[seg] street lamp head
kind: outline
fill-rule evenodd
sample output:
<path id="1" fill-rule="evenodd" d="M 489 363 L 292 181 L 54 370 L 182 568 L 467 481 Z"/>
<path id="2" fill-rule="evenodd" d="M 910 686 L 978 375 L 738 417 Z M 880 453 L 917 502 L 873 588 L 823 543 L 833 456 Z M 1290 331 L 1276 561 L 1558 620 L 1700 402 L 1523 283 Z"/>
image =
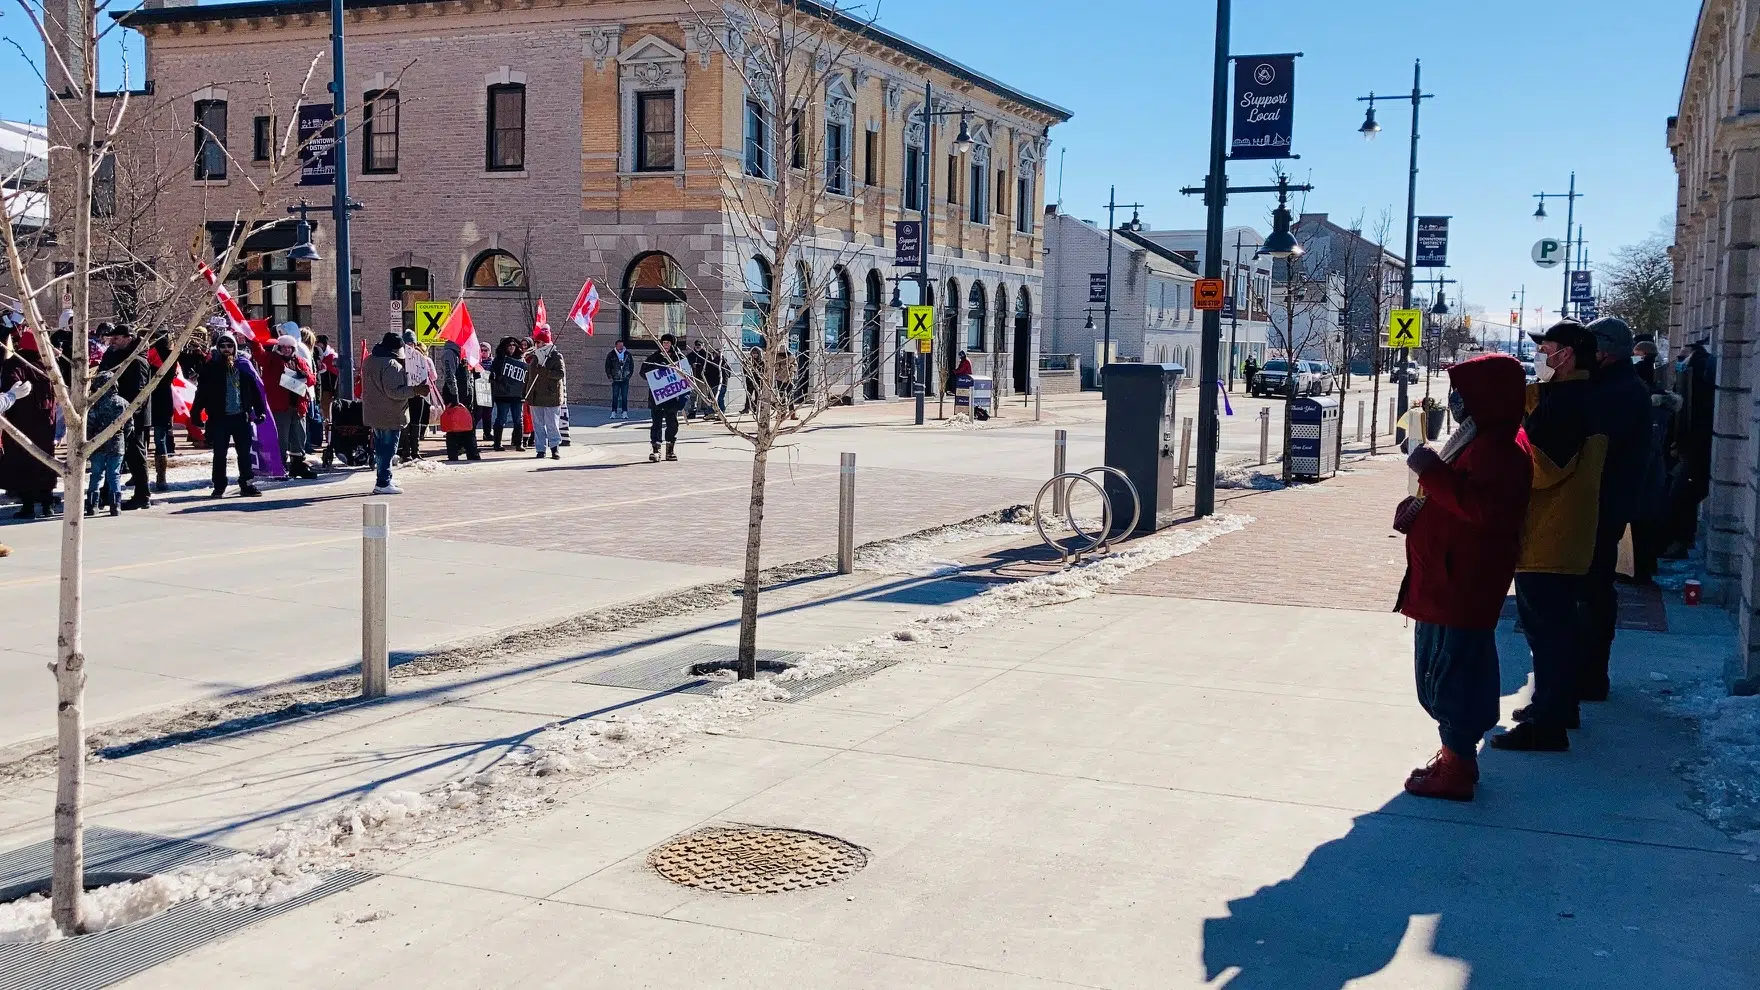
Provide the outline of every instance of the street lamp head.
<path id="1" fill-rule="evenodd" d="M 1273 213 L 1273 229 L 1262 245 L 1259 254 L 1275 258 L 1292 258 L 1301 256 L 1305 251 L 1291 231 L 1291 216 L 1287 206 L 1287 194 L 1280 191 L 1278 205 Z M 1280 178 L 1280 185 L 1285 183 Z"/>
<path id="2" fill-rule="evenodd" d="M 295 238 L 297 243 L 288 251 L 288 257 L 290 261 L 296 261 L 317 262 L 322 260 L 321 256 L 311 242 L 311 230 L 309 222 L 303 218 L 296 222 Z"/>
<path id="3" fill-rule="evenodd" d="M 1543 221 L 1547 218 L 1547 214 L 1545 207 L 1544 199 L 1542 199 L 1533 216 L 1538 221 Z"/>
<path id="4" fill-rule="evenodd" d="M 1439 286 L 1435 301 L 1430 311 L 1432 315 L 1441 316 L 1449 314 L 1449 309 L 1445 300 L 1444 292 Z"/>
<path id="5" fill-rule="evenodd" d="M 1373 103 L 1372 101 L 1367 110 L 1363 124 L 1359 127 L 1359 132 L 1366 141 L 1374 141 L 1382 130 L 1376 119 Z"/>
<path id="6" fill-rule="evenodd" d="M 964 155 L 971 149 L 973 142 L 970 132 L 967 113 L 962 112 L 960 120 L 960 128 L 953 145 L 953 150 L 958 154 Z"/>
<path id="7" fill-rule="evenodd" d="M 1087 310 L 1087 317 L 1084 329 L 1090 331 L 1097 329 L 1093 317 L 1093 311 L 1091 308 Z"/>
<path id="8" fill-rule="evenodd" d="M 1134 209 L 1132 219 L 1126 228 L 1134 232 L 1141 232 L 1144 228 L 1138 211 Z"/>
<path id="9" fill-rule="evenodd" d="M 889 304 L 892 309 L 903 309 L 903 304 L 900 289 L 900 280 L 894 280 L 892 296 Z"/>

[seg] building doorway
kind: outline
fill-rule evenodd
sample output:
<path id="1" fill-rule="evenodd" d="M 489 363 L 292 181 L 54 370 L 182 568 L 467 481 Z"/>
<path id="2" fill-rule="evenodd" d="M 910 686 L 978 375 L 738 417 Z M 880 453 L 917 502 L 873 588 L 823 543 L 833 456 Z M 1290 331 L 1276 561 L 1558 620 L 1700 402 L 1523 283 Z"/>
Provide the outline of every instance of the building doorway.
<path id="1" fill-rule="evenodd" d="M 1014 344 L 1014 384 L 1017 393 L 1025 394 L 1031 391 L 1031 299 L 1027 289 L 1023 286 L 1018 293 L 1015 309 Z"/>

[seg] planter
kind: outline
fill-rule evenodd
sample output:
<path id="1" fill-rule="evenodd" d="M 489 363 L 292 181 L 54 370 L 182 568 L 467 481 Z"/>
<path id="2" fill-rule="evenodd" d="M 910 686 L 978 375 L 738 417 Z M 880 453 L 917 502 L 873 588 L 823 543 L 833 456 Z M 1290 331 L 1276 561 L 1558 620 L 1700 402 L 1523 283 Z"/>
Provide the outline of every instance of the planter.
<path id="1" fill-rule="evenodd" d="M 1425 411 L 1425 430 L 1427 440 L 1433 441 L 1439 439 L 1444 424 L 1445 410 L 1438 409 Z"/>

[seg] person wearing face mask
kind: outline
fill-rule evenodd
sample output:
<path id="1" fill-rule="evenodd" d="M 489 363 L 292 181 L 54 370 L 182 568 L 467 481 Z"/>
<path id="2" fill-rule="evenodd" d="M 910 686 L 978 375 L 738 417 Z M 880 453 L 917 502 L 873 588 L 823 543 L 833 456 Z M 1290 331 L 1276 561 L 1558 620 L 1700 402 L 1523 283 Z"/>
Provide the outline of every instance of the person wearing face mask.
<path id="1" fill-rule="evenodd" d="M 560 459 L 560 408 L 563 403 L 563 385 L 566 369 L 563 357 L 555 346 L 550 330 L 539 327 L 533 334 L 534 345 L 526 360 L 528 375 L 526 401 L 530 408 L 533 424 L 534 445 L 537 459 L 543 459 L 547 446 L 551 460 Z"/>
<path id="2" fill-rule="evenodd" d="M 1514 712 L 1518 725 L 1491 740 L 1495 748 L 1519 751 L 1568 751 L 1568 731 L 1579 724 L 1578 672 L 1581 661 L 1579 601 L 1595 555 L 1602 475 L 1607 453 L 1607 436 L 1596 432 L 1595 387 L 1591 375 L 1598 349 L 1594 337 L 1578 321 L 1566 320 L 1533 337 L 1539 348 L 1535 361 L 1539 382 L 1528 387 L 1522 439 L 1532 461 L 1532 488 L 1524 522 L 1515 582 L 1518 613 L 1533 659 L 1532 703 Z"/>
<path id="3" fill-rule="evenodd" d="M 270 413 L 264 398 L 265 391 L 255 368 L 247 361 L 239 359 L 237 341 L 230 335 L 222 334 L 199 378 L 190 414 L 192 422 L 199 421 L 205 412 L 207 419 L 205 433 L 213 455 L 212 481 L 214 498 L 223 498 L 227 485 L 227 450 L 229 445 L 235 450 L 238 469 L 240 496 L 257 497 L 262 493 L 254 486 L 253 453 L 255 438 L 253 424 L 262 422 Z"/>
<path id="4" fill-rule="evenodd" d="M 1531 484 L 1531 461 L 1517 439 L 1524 407 L 1525 373 L 1520 363 L 1507 355 L 1486 355 L 1451 366 L 1449 404 L 1458 426 L 1441 450 L 1421 444 L 1408 456 L 1408 466 L 1419 476 L 1420 494 L 1406 499 L 1396 513 L 1395 530 L 1406 534 L 1407 569 L 1395 609 L 1414 621 L 1415 674 L 1420 703 L 1437 723 L 1442 747 L 1428 766 L 1412 771 L 1405 783 L 1406 792 L 1422 797 L 1471 801 L 1479 775 L 1476 755 L 1482 737 L 1499 721 L 1500 673 L 1495 633 L 1517 560 Z"/>

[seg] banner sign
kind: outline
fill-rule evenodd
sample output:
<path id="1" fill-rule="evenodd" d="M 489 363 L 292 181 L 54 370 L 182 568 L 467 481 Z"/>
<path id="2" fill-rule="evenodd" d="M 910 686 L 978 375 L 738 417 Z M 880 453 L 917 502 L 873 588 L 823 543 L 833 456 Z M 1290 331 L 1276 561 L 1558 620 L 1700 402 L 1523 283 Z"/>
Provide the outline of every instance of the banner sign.
<path id="1" fill-rule="evenodd" d="M 329 186 L 335 184 L 336 162 L 334 134 L 331 125 L 333 118 L 331 106 L 324 104 L 301 104 L 298 109 L 296 138 L 299 142 L 301 163 L 299 186 Z"/>
<path id="2" fill-rule="evenodd" d="M 1447 256 L 1449 217 L 1425 217 L 1421 216 L 1416 219 L 1416 242 L 1414 267 L 1447 267 Z"/>
<path id="3" fill-rule="evenodd" d="M 895 222 L 895 255 L 894 266 L 903 268 L 920 268 L 922 264 L 922 220 L 901 220 Z"/>
<path id="4" fill-rule="evenodd" d="M 660 404 L 679 399 L 689 394 L 692 388 L 690 376 L 691 370 L 687 361 L 681 360 L 676 366 L 656 368 L 645 375 L 654 403 Z"/>
<path id="5" fill-rule="evenodd" d="M 1592 272 L 1584 270 L 1570 272 L 1570 301 L 1576 303 L 1593 302 Z"/>
<path id="6" fill-rule="evenodd" d="M 1233 127 L 1230 158 L 1235 159 L 1279 159 L 1292 157 L 1291 144 L 1293 125 L 1294 55 L 1273 55 L 1269 56 L 1239 56 L 1235 58 L 1235 74 Z"/>
<path id="7" fill-rule="evenodd" d="M 1585 323 L 1592 322 L 1598 318 L 1598 305 L 1593 301 L 1578 303 L 1578 318 Z"/>
<path id="8" fill-rule="evenodd" d="M 1237 318 L 1237 314 L 1235 296 L 1231 294 L 1224 297 L 1221 315 L 1222 319 L 1232 319 Z"/>
<path id="9" fill-rule="evenodd" d="M 1089 303 L 1103 303 L 1107 301 L 1107 293 L 1109 277 L 1107 273 L 1090 273 Z"/>

